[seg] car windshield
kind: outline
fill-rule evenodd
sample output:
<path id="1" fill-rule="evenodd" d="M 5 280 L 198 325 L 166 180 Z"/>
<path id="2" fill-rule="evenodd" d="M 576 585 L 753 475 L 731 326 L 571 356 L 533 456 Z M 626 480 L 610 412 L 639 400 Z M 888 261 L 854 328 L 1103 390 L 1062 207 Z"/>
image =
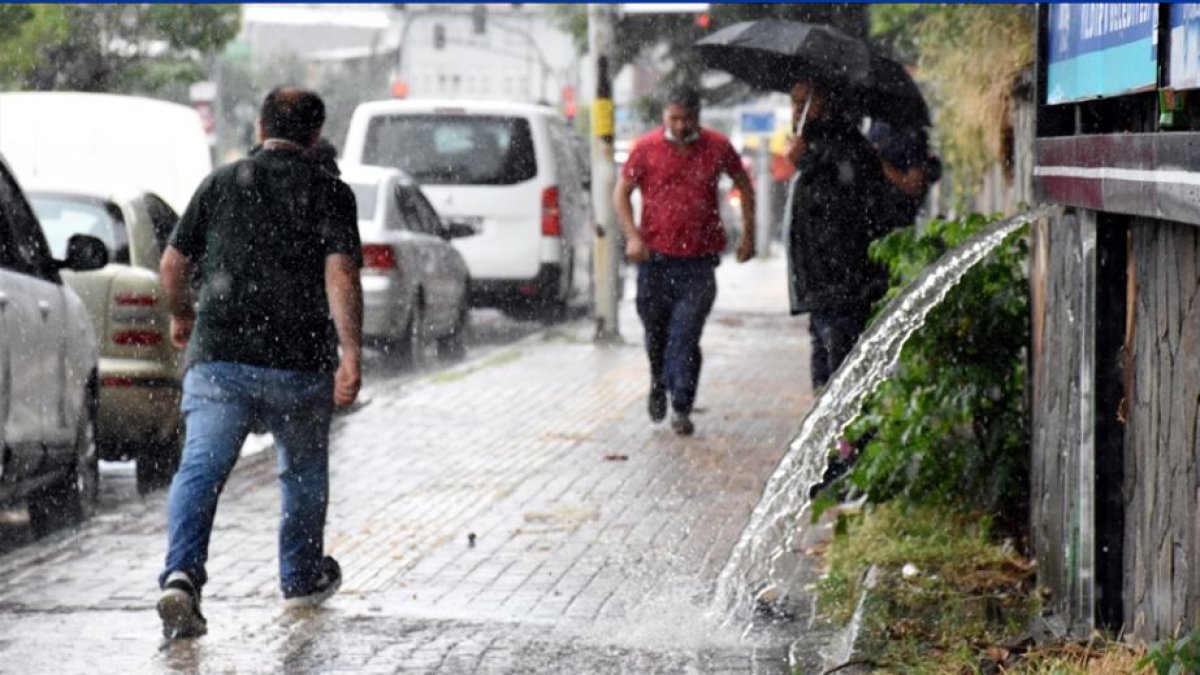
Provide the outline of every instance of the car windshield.
<path id="1" fill-rule="evenodd" d="M 433 115 L 396 115 L 375 117 L 370 124 L 365 145 L 364 162 L 371 165 L 393 166 L 404 170 L 421 183 L 429 185 L 509 185 L 532 179 L 538 172 L 528 120 L 513 117 L 437 114 Z"/>
<path id="2" fill-rule="evenodd" d="M 358 220 L 370 220 L 374 219 L 377 208 L 378 185 L 375 183 L 368 183 L 348 182 L 355 196 L 357 205 L 357 216 Z"/>
<path id="3" fill-rule="evenodd" d="M 53 256 L 59 259 L 65 259 L 69 237 L 78 234 L 90 235 L 100 239 L 108 249 L 111 261 L 118 263 L 129 263 L 129 244 L 126 228 L 119 209 L 111 203 L 85 197 L 76 197 L 63 195 L 30 193 L 28 197 L 32 207 L 42 225 Z"/>

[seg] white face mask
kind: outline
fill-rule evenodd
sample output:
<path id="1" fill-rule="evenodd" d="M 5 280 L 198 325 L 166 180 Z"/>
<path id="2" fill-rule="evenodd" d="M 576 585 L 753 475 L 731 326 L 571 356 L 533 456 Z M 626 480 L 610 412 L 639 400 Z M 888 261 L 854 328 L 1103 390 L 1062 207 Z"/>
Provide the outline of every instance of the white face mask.
<path id="1" fill-rule="evenodd" d="M 671 129 L 669 127 L 665 129 L 665 137 L 668 141 L 689 144 L 696 141 L 700 135 L 698 130 L 694 130 L 682 139 L 677 138 Z"/>

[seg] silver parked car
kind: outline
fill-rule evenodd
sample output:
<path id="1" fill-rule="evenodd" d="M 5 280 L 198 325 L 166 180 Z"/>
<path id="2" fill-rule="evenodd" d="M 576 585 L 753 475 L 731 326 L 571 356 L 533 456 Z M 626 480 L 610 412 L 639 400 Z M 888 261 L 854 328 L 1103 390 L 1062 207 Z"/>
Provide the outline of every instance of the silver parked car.
<path id="1" fill-rule="evenodd" d="M 76 520 L 87 517 L 95 507 L 99 480 L 94 421 L 98 383 L 96 338 L 87 312 L 77 294 L 63 283 L 60 270 L 95 270 L 107 264 L 107 252 L 102 242 L 91 235 L 70 236 L 60 257 L 53 257 L 37 220 L 4 161 L 0 157 L 0 451 L 0 505 L 26 498 L 32 527 L 42 532 L 65 518 Z"/>
<path id="2" fill-rule="evenodd" d="M 76 291 L 89 311 L 100 346 L 97 439 L 101 460 L 136 459 L 137 483 L 142 492 L 168 484 L 181 458 L 183 421 L 180 411 L 182 368 L 180 354 L 172 347 L 169 335 L 170 316 L 159 287 L 158 268 L 165 241 L 176 224 L 177 215 L 165 201 L 153 193 L 117 182 L 110 184 L 95 176 L 82 180 L 37 180 L 26 185 L 26 195 L 43 226 L 52 254 L 61 256 L 68 239 L 77 233 L 98 236 L 108 247 L 110 264 L 100 270 L 64 275 L 64 280 Z"/>
<path id="3" fill-rule="evenodd" d="M 357 203 L 359 228 L 363 246 L 364 335 L 403 360 L 418 364 L 422 361 L 428 347 L 435 345 L 439 358 L 454 358 L 462 355 L 468 318 L 468 270 L 462 256 L 449 242 L 450 237 L 468 235 L 444 224 L 414 181 L 401 171 L 389 168 L 343 164 L 341 177 L 354 191 Z"/>

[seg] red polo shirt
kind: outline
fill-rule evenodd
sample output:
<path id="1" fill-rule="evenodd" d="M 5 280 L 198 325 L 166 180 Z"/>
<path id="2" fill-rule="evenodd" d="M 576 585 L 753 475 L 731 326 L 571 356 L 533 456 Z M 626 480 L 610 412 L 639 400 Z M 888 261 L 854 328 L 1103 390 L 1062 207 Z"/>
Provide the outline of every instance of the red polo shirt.
<path id="1" fill-rule="evenodd" d="M 651 251 L 674 257 L 693 257 L 717 254 L 725 249 L 726 239 L 719 215 L 717 184 L 722 173 L 735 177 L 744 173 L 740 157 L 725 136 L 707 129 L 701 129 L 699 139 L 680 147 L 665 140 L 663 126 L 638 138 L 622 170 L 623 176 L 641 191 L 642 207 L 640 230 L 647 246 Z"/>

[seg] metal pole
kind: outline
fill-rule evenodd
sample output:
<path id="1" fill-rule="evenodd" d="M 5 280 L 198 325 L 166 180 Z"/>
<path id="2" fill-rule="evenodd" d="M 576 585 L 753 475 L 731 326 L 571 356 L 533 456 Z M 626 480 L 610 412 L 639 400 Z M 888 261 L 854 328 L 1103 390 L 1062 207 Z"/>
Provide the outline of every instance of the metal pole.
<path id="1" fill-rule="evenodd" d="M 618 225 L 612 196 L 616 178 L 613 157 L 614 122 L 610 65 L 614 48 L 615 6 L 610 4 L 588 4 L 588 25 L 589 51 L 595 64 L 596 90 L 591 109 L 592 130 L 591 149 L 592 179 L 592 203 L 595 220 L 595 235 L 593 253 L 593 275 L 595 294 L 594 315 L 596 323 L 595 342 L 599 344 L 620 343 L 618 323 L 618 290 L 621 255 L 621 233 Z"/>
<path id="2" fill-rule="evenodd" d="M 773 201 L 771 197 L 772 190 L 771 157 L 769 145 L 769 135 L 765 133 L 761 135 L 757 157 L 755 217 L 756 221 L 755 242 L 757 257 L 767 259 L 773 230 L 773 220 L 776 216 L 772 213 Z"/>

